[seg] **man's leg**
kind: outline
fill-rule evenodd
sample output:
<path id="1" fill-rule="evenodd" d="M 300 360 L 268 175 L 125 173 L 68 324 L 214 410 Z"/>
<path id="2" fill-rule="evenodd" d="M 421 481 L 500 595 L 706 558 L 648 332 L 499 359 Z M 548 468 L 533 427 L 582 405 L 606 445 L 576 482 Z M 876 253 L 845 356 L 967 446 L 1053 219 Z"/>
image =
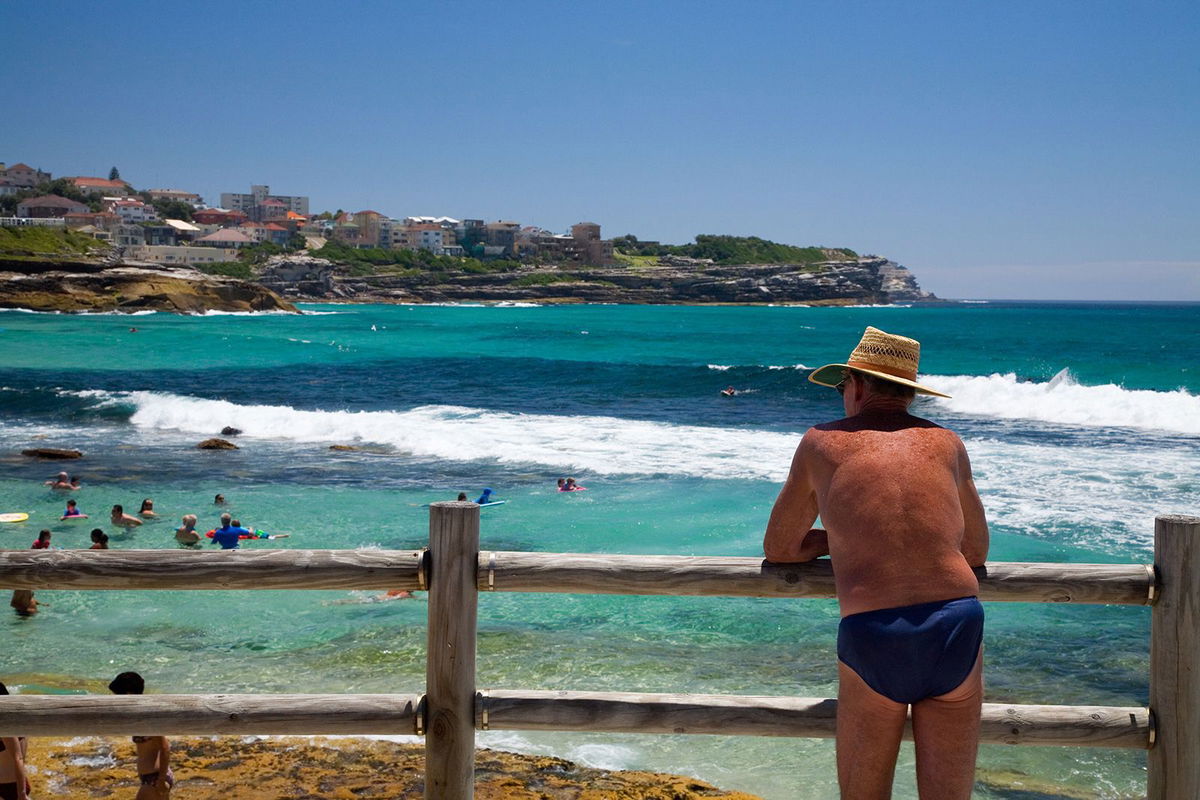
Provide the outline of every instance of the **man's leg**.
<path id="1" fill-rule="evenodd" d="M 918 789 L 921 800 L 967 800 L 971 796 L 976 761 L 983 690 L 981 649 L 971 672 L 959 687 L 944 695 L 924 700 L 913 705 L 913 727 L 916 750 L 916 765 Z"/>
<path id="2" fill-rule="evenodd" d="M 895 764 L 909 706 L 891 700 L 873 690 L 851 669 L 838 660 L 839 680 L 837 723 L 837 760 L 839 783 L 843 800 L 885 800 L 891 796 Z"/>

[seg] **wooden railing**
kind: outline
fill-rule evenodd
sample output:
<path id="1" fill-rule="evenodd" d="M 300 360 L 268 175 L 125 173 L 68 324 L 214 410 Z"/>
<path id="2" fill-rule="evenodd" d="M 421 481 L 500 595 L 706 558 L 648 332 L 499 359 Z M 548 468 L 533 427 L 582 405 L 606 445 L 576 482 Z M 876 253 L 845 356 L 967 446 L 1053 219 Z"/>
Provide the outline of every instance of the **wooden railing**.
<path id="1" fill-rule="evenodd" d="M 479 507 L 472 503 L 437 503 L 430 507 L 430 549 L 417 552 L 357 551 L 0 551 L 0 588 L 121 590 L 316 589 L 404 589 L 429 591 L 427 675 L 425 693 L 370 695 L 263 695 L 11 696 L 0 699 L 0 735 L 169 734 L 413 734 L 426 736 L 426 798 L 457 800 L 472 797 L 475 731 L 492 729 L 831 737 L 835 734 L 836 700 L 821 698 L 477 689 L 475 652 L 478 593 L 488 591 L 819 598 L 834 597 L 833 575 L 828 561 L 786 566 L 745 558 L 529 553 L 479 550 Z M 991 563 L 979 570 L 981 600 L 1152 605 L 1149 707 L 983 704 L 981 742 L 1148 749 L 1148 796 L 1153 800 L 1200 797 L 1200 517 L 1164 516 L 1155 521 L 1155 565 Z"/>

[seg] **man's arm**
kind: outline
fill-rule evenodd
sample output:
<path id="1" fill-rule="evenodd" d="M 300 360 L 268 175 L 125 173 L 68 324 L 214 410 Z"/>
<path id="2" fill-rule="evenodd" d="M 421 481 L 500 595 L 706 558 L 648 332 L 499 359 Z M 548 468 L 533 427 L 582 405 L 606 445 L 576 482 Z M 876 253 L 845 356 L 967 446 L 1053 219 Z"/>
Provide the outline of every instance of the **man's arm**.
<path id="1" fill-rule="evenodd" d="M 809 561 L 829 553 L 827 536 L 825 530 L 809 528 L 819 515 L 816 494 L 811 481 L 807 464 L 809 432 L 797 447 L 788 477 L 773 507 L 764 537 L 764 553 L 768 561 L 780 563 L 792 563 Z"/>
<path id="2" fill-rule="evenodd" d="M 958 440 L 959 461 L 957 482 L 959 497 L 964 519 L 964 533 L 960 550 L 971 567 L 982 566 L 986 560 L 989 548 L 989 533 L 983 505 L 975 485 L 968 456 L 964 445 Z"/>

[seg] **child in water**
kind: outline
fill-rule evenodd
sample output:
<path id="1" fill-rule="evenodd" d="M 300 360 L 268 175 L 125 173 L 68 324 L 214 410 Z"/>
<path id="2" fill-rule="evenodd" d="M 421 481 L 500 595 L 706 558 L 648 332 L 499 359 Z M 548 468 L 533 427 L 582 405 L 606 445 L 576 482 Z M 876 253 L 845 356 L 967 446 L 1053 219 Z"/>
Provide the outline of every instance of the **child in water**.
<path id="1" fill-rule="evenodd" d="M 163 736 L 133 736 L 132 740 L 135 746 L 137 755 L 137 770 L 141 784 L 134 800 L 166 800 L 174 783 L 174 777 L 169 765 L 170 755 L 169 741 Z M 144 694 L 144 679 L 137 672 L 122 672 L 107 687 L 115 694 L 121 695 Z"/>
<path id="2" fill-rule="evenodd" d="M 66 501 L 66 510 L 59 520 L 76 519 L 85 519 L 89 516 L 80 512 L 74 499 L 70 499 Z"/>

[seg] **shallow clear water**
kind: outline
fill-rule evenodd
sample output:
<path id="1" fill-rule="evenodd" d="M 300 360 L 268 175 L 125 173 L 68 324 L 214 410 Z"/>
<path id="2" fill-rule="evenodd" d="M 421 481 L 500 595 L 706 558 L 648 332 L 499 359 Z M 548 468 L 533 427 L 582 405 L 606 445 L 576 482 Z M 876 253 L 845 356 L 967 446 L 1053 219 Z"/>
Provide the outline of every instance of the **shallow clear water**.
<path id="1" fill-rule="evenodd" d="M 0 455 L 0 511 L 30 511 L 29 523 L 0 526 L 0 546 L 23 548 L 46 526 L 61 547 L 84 547 L 93 523 L 109 531 L 115 548 L 170 547 L 179 515 L 197 512 L 205 529 L 216 522 L 213 494 L 224 493 L 243 523 L 293 536 L 272 545 L 288 548 L 419 548 L 426 538 L 428 502 L 491 486 L 509 503 L 483 511 L 483 547 L 493 549 L 760 556 L 763 527 L 799 436 L 809 425 L 840 415 L 836 394 L 805 382 L 806 368 L 843 359 L 867 324 L 922 339 L 926 380 L 956 397 L 922 402 L 920 413 L 958 430 L 968 447 L 992 527 L 992 560 L 1149 562 L 1155 514 L 1197 512 L 1200 375 L 1186 353 L 1200 352 L 1200 307 L 1186 306 L 990 304 L 939 308 L 768 308 L 312 306 L 318 314 L 184 317 L 0 313 L 0 454 L 32 446 L 76 446 L 88 455 L 70 466 L 85 482 L 76 498 L 93 520 L 59 523 L 63 497 L 39 485 L 59 466 Z M 100 690 L 116 671 L 138 668 L 161 691 L 419 692 L 424 680 L 425 599 L 379 603 L 369 592 L 38 592 L 51 605 L 35 619 L 0 618 L 0 679 L 28 690 Z M 832 601 L 497 594 L 480 598 L 479 686 L 833 696 L 836 612 Z M 986 638 L 988 699 L 993 702 L 1146 704 L 1149 618 L 1146 609 L 991 603 Z M 832 741 L 486 732 L 482 743 L 561 755 L 601 766 L 677 771 L 772 798 L 833 796 Z M 1121 751 L 983 746 L 981 776 L 1021 772 L 1112 797 L 1135 796 L 1144 789 L 1144 755 Z M 149 496 L 164 518 L 122 535 L 105 523 L 112 503 L 134 509 Z M 236 452 L 203 452 L 191 448 L 227 424 L 243 429 Z M 589 492 L 558 495 L 554 479 L 574 474 Z M 901 766 L 896 796 L 916 797 L 909 770 Z M 333 452 L 330 444 L 358 444 L 370 451 Z M 726 384 L 743 391 L 732 399 L 718 395 Z"/>

